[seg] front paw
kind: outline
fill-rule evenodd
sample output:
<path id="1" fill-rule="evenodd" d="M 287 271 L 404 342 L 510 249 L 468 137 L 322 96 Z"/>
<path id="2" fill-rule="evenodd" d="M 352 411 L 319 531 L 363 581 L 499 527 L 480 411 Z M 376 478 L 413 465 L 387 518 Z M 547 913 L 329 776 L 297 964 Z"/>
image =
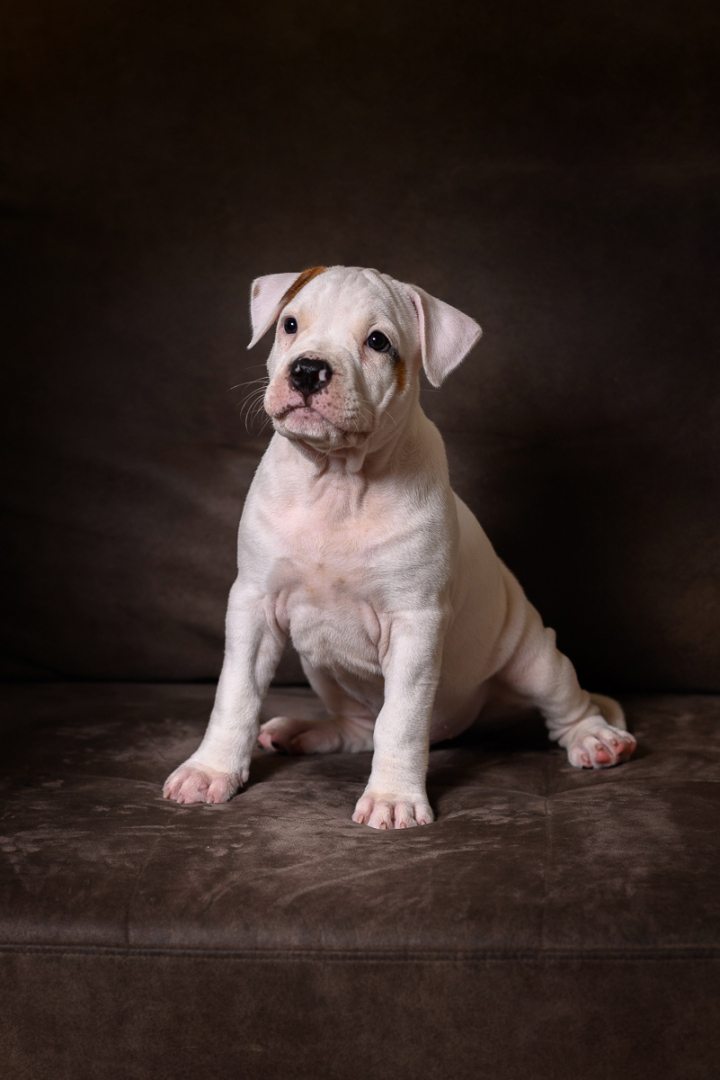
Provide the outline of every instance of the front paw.
<path id="1" fill-rule="evenodd" d="M 167 779 L 163 788 L 163 797 L 181 804 L 198 803 L 219 803 L 228 801 L 236 794 L 246 777 L 224 773 L 206 766 L 188 761 L 175 770 Z"/>
<path id="2" fill-rule="evenodd" d="M 356 823 L 365 824 L 373 828 L 387 830 L 413 827 L 433 823 L 434 816 L 424 793 L 417 795 L 399 795 L 366 791 L 357 803 L 352 819 Z"/>

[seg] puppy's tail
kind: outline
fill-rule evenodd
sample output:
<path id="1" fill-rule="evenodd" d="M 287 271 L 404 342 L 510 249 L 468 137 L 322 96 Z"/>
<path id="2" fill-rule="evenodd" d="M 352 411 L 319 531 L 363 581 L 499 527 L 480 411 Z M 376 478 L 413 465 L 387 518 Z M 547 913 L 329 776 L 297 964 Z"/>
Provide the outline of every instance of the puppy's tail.
<path id="1" fill-rule="evenodd" d="M 609 725 L 613 726 L 622 730 L 627 730 L 627 726 L 623 710 L 619 703 L 615 700 L 607 696 L 599 694 L 591 693 L 590 697 L 592 701 L 599 709 L 602 715 Z"/>

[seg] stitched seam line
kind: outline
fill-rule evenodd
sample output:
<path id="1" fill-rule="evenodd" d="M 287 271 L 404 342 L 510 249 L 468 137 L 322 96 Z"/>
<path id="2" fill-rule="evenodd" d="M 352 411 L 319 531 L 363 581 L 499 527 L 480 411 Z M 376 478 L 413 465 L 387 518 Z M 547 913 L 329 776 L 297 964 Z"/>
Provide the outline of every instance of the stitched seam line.
<path id="1" fill-rule="evenodd" d="M 171 957 L 209 960 L 272 961 L 362 962 L 415 963 L 470 963 L 490 961 L 516 963 L 572 961 L 607 962 L 720 960 L 720 948 L 683 947 L 658 949 L 610 950 L 500 950 L 425 952 L 360 951 L 340 950 L 260 950 L 200 949 L 147 947 L 9 944 L 0 944 L 0 953 L 38 955 L 124 956 L 138 958 Z"/>

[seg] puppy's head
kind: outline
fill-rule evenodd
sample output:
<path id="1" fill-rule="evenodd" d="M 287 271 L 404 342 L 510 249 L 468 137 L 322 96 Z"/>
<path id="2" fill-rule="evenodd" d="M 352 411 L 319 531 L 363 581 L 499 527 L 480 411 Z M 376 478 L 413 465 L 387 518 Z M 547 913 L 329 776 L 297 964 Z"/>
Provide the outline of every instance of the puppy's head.
<path id="1" fill-rule="evenodd" d="M 321 450 L 355 447 L 396 427 L 416 397 L 418 376 L 421 365 L 435 387 L 459 363 L 481 335 L 480 328 L 473 319 L 416 288 L 369 269 L 338 267 L 317 267 L 299 274 L 270 274 L 254 280 L 251 292 L 252 348 L 277 319 L 274 343 L 268 361 L 270 380 L 263 402 L 277 432 Z"/>

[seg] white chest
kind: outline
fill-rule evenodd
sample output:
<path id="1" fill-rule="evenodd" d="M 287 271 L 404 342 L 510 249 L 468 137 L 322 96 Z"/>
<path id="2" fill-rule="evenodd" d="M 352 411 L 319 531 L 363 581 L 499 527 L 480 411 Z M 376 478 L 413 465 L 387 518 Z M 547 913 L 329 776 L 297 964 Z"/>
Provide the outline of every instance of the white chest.
<path id="1" fill-rule="evenodd" d="M 328 551 L 327 537 L 323 553 L 314 557 L 286 556 L 277 562 L 273 570 L 271 593 L 279 626 L 290 634 L 295 648 L 313 667 L 337 673 L 344 671 L 364 678 L 381 676 L 380 661 L 386 623 L 382 592 L 373 581 L 372 567 L 359 565 L 357 559 L 342 559 L 343 552 Z"/>

